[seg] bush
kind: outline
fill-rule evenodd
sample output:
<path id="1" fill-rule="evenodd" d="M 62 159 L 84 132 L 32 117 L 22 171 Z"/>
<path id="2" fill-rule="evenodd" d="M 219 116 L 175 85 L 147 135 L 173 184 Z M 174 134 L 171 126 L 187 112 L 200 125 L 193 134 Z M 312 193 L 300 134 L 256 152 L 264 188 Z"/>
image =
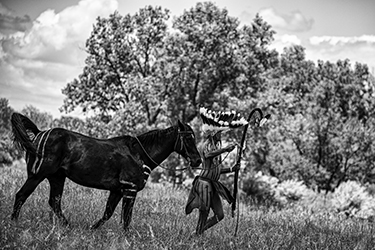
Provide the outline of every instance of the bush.
<path id="1" fill-rule="evenodd" d="M 306 185 L 302 181 L 292 180 L 287 180 L 280 183 L 276 186 L 275 197 L 280 203 L 285 204 L 292 202 L 299 201 L 305 198 L 310 198 L 308 197 L 314 196 L 314 191 L 310 189 L 308 189 Z"/>
<path id="2" fill-rule="evenodd" d="M 266 175 L 265 175 L 260 171 L 253 176 L 249 173 L 244 179 L 243 192 L 248 196 L 254 201 L 258 204 L 261 204 L 283 206 L 305 199 L 309 199 L 315 196 L 315 194 L 313 190 L 307 188 L 307 187 L 302 181 L 292 180 L 288 180 L 280 182 L 278 178 Z"/>
<path id="3" fill-rule="evenodd" d="M 278 178 L 271 177 L 264 175 L 260 172 L 256 173 L 258 174 L 253 175 L 249 172 L 243 179 L 243 185 L 242 192 L 246 195 L 246 199 L 251 201 L 257 205 L 266 205 L 268 206 L 279 205 L 277 200 L 275 198 L 275 194 L 274 190 L 278 182 Z"/>
<path id="4" fill-rule="evenodd" d="M 21 152 L 14 147 L 10 132 L 8 131 L 4 131 L 6 132 L 0 133 L 0 167 L 4 165 L 11 165 L 13 161 L 13 160 L 21 158 L 23 156 L 23 152 Z"/>
<path id="5" fill-rule="evenodd" d="M 370 195 L 366 189 L 367 188 L 354 181 L 348 181 L 341 184 L 334 192 L 331 197 L 332 208 L 337 212 L 342 213 L 346 215 L 351 217 L 355 217 L 365 219 L 369 219 L 374 217 L 375 213 L 375 200 L 374 196 Z"/>

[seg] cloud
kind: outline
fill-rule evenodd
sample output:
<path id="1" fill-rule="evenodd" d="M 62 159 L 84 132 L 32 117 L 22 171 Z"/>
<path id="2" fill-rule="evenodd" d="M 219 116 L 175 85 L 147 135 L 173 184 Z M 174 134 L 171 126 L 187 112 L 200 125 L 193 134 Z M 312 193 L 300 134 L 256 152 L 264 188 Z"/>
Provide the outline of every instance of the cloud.
<path id="1" fill-rule="evenodd" d="M 274 37 L 275 39 L 271 45 L 270 44 L 270 49 L 275 49 L 280 53 L 282 53 L 284 49 L 284 48 L 289 47 L 295 45 L 301 45 L 302 42 L 301 41 L 296 35 L 285 34 L 280 36 L 276 34 Z"/>
<path id="2" fill-rule="evenodd" d="M 26 15 L 22 17 L 16 16 L 14 12 L 9 9 L 4 5 L 0 2 L 0 33 L 6 34 L 10 34 L 19 31 L 24 31 L 27 29 L 31 27 L 32 23 L 30 17 Z"/>
<path id="3" fill-rule="evenodd" d="M 315 36 L 310 38 L 310 42 L 312 45 L 319 46 L 323 45 L 326 46 L 336 46 L 357 45 L 365 45 L 363 44 L 375 45 L 375 35 L 361 35 L 363 36 L 355 37 L 350 37 L 330 36 L 319 36 L 321 37 Z"/>
<path id="4" fill-rule="evenodd" d="M 306 53 L 307 57 L 313 60 L 327 60 L 335 62 L 335 61 L 340 60 L 349 59 L 352 63 L 357 62 L 369 65 L 370 72 L 375 73 L 375 35 L 363 35 L 361 36 L 346 37 L 336 36 L 317 36 L 311 37 L 306 45 L 307 48 Z"/>
<path id="5" fill-rule="evenodd" d="M 242 23 L 246 24 L 251 23 L 255 15 L 256 14 L 251 13 L 247 11 L 243 11 L 243 13 L 242 11 L 239 17 Z"/>
<path id="6" fill-rule="evenodd" d="M 1 96 L 10 100 L 10 104 L 16 109 L 20 109 L 28 105 L 33 105 L 41 110 L 50 112 L 55 116 L 59 115 L 58 108 L 62 106 L 64 97 L 61 93 L 62 88 L 81 73 L 86 55 L 83 49 L 86 41 L 98 16 L 106 17 L 113 13 L 118 7 L 117 0 L 81 0 L 78 4 L 67 8 L 58 13 L 50 9 L 40 14 L 28 29 L 15 32 L 10 34 L 0 33 L 0 82 Z M 10 15 L 5 8 L 1 8 L 5 14 Z M 14 20 L 18 19 L 14 16 Z"/>
<path id="7" fill-rule="evenodd" d="M 112 13 L 117 9 L 117 1 L 95 0 L 82 0 L 77 5 L 69 7 L 58 13 L 53 10 L 47 10 L 41 14 L 33 23 L 31 29 L 23 33 L 23 37 L 13 37 L 4 41 L 4 47 L 7 52 L 21 58 L 40 59 L 48 58 L 48 54 L 53 54 L 67 48 L 74 48 L 83 47 L 85 41 L 89 36 L 96 18 L 99 16 L 107 16 Z M 62 58 L 51 57 L 52 60 L 60 61 Z M 61 56 L 69 57 L 69 53 L 63 53 Z"/>
<path id="8" fill-rule="evenodd" d="M 259 13 L 260 16 L 275 29 L 280 29 L 285 31 L 300 32 L 307 31 L 311 29 L 315 20 L 306 18 L 300 11 L 293 11 L 288 14 L 283 14 L 278 12 L 272 8 L 265 8 L 267 9 L 262 9 Z"/>

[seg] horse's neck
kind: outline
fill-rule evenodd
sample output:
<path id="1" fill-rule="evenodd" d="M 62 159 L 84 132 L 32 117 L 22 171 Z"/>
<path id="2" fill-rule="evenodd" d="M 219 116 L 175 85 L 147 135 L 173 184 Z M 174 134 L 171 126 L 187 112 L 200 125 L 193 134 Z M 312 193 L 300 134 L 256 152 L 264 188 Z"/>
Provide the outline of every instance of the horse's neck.
<path id="1" fill-rule="evenodd" d="M 177 131 L 171 127 L 166 129 L 162 130 L 159 131 L 158 135 L 153 138 L 154 141 L 143 145 L 144 148 L 146 152 L 151 159 L 148 160 L 152 163 L 151 164 L 147 164 L 150 168 L 154 169 L 156 167 L 154 163 L 160 164 L 174 151 L 174 147 L 177 137 Z"/>

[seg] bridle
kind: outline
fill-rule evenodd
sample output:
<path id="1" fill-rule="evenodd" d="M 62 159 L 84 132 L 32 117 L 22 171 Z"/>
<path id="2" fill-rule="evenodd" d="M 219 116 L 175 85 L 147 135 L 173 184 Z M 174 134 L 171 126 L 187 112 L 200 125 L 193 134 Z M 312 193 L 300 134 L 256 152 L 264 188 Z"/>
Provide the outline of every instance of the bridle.
<path id="1" fill-rule="evenodd" d="M 190 164 L 190 157 L 187 150 L 186 146 L 184 142 L 184 137 L 188 135 L 192 135 L 195 134 L 191 131 L 180 131 L 179 127 L 178 129 L 178 135 L 174 145 L 174 151 L 179 152 L 176 150 L 178 143 L 179 139 L 180 140 L 180 144 L 181 146 L 180 151 L 184 150 L 183 152 L 185 155 Z M 157 166 L 163 167 L 161 168 L 168 169 L 161 166 L 160 165 L 160 163 L 158 163 L 149 155 L 144 147 L 137 136 L 135 136 L 135 138 L 150 161 L 154 164 L 155 164 L 155 167 L 159 167 Z"/>
<path id="2" fill-rule="evenodd" d="M 190 135 L 194 136 L 193 132 L 191 131 L 182 131 L 178 130 L 178 138 L 176 140 L 174 147 L 174 151 L 178 152 L 177 151 L 176 149 L 177 147 L 178 142 L 180 139 L 180 144 L 181 146 L 180 151 L 184 150 L 184 152 L 187 158 L 189 158 L 188 153 L 186 146 L 184 142 L 184 137 L 188 135 Z"/>

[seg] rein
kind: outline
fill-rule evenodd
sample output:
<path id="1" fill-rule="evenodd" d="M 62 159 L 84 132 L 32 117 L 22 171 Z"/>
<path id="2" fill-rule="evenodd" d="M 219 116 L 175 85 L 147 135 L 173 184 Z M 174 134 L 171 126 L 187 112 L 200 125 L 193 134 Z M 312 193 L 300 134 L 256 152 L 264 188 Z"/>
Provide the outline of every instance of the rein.
<path id="1" fill-rule="evenodd" d="M 153 163 L 157 166 L 156 167 L 160 165 L 153 160 L 153 159 L 147 152 L 140 141 L 136 135 L 135 137 L 141 147 L 143 151 L 149 159 Z"/>
<path id="2" fill-rule="evenodd" d="M 186 147 L 183 141 L 183 135 L 190 134 L 192 134 L 192 132 L 188 131 L 178 131 L 178 136 L 175 142 L 174 146 L 174 150 L 175 152 L 178 142 L 179 138 L 181 142 L 181 150 L 185 148 L 186 153 L 187 152 Z M 150 156 L 137 136 L 135 136 L 135 137 L 137 141 L 141 147 L 143 151 L 152 163 L 155 164 L 155 167 L 159 167 L 158 166 L 164 169 L 171 170 L 168 168 L 164 167 L 160 165 L 162 163 L 158 163 Z M 176 169 L 176 171 L 181 171 L 186 169 L 188 168 L 185 168 L 181 169 Z"/>
<path id="3" fill-rule="evenodd" d="M 207 168 L 198 167 L 200 168 L 194 168 L 194 170 L 210 170 L 215 168 L 221 165 L 228 156 L 230 153 L 229 151 L 225 156 L 219 163 L 220 164 L 214 165 L 213 167 Z M 186 166 L 185 168 L 177 169 L 174 171 L 183 171 L 188 169 Z M 163 169 L 168 169 L 166 168 L 165 168 Z"/>
<path id="4" fill-rule="evenodd" d="M 151 162 L 157 167 L 159 167 L 167 170 L 171 170 L 170 168 L 164 167 L 155 161 L 148 153 L 141 142 L 140 141 L 136 135 L 135 137 L 137 141 L 141 147 L 143 151 Z M 178 136 L 175 142 L 174 146 L 174 150 L 175 152 L 178 142 L 179 138 L 181 142 L 181 150 L 185 148 L 185 152 L 186 151 L 186 147 L 183 141 L 183 135 L 190 134 L 192 134 L 192 132 L 188 131 L 178 131 Z M 204 170 L 209 170 L 217 167 L 221 165 L 228 156 L 230 152 L 228 152 L 218 165 L 217 165 Z M 183 171 L 188 169 L 188 167 L 184 167 L 186 168 L 175 169 L 175 171 Z M 205 168 L 194 168 L 203 170 Z"/>

